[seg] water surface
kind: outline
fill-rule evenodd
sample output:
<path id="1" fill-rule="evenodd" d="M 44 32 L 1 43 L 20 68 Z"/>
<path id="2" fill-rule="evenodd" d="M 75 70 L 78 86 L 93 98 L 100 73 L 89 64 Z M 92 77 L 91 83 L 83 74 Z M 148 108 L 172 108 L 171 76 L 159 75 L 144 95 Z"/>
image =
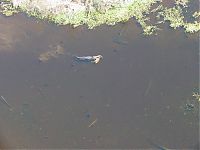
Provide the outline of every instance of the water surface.
<path id="1" fill-rule="evenodd" d="M 108 26 L 103 26 L 99 27 L 94 30 L 89 30 L 83 26 L 74 29 L 69 26 L 64 26 L 58 27 L 49 23 L 44 22 L 29 18 L 21 14 L 12 17 L 6 18 L 0 15 L 0 95 L 4 96 L 13 109 L 11 112 L 5 104 L 0 103 L 0 143 L 2 147 L 19 148 L 122 148 L 140 149 L 155 148 L 149 141 L 165 147 L 179 149 L 184 148 L 189 149 L 195 149 L 198 145 L 198 107 L 194 106 L 197 110 L 185 113 L 184 105 L 190 101 L 193 89 L 198 87 L 198 45 L 198 35 L 185 35 L 182 30 L 172 30 L 166 27 L 155 36 L 145 37 L 141 34 L 141 30 L 132 19 L 126 23 L 117 25 L 112 27 Z M 41 63 L 38 59 L 40 54 L 46 52 L 51 48 L 59 45 L 64 48 L 64 54 Z M 78 63 L 73 60 L 73 56 L 97 55 L 99 54 L 103 55 L 103 60 L 98 64 L 86 64 Z M 93 126 L 89 127 L 91 123 L 96 120 Z"/>

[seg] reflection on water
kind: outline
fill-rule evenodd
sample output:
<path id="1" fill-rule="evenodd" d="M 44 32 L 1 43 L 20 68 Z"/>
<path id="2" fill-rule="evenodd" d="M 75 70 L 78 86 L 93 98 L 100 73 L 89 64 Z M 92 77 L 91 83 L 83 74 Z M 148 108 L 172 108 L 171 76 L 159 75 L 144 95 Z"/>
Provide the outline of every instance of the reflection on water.
<path id="1" fill-rule="evenodd" d="M 0 51 L 5 50 L 7 50 L 6 51 L 15 49 L 14 47 L 18 44 L 24 42 L 26 42 L 26 40 L 31 38 L 32 34 L 36 35 L 40 35 L 43 31 L 45 27 L 46 26 L 42 26 L 42 28 L 39 23 L 37 26 L 32 25 L 31 22 L 25 21 L 27 22 L 23 22 L 17 21 L 17 18 L 13 19 L 13 17 L 7 18 L 3 16 L 0 16 L 0 37 Z"/>
<path id="2" fill-rule="evenodd" d="M 12 32 L 12 28 L 11 30 L 12 27 L 5 25 L 7 24 L 1 23 L 1 27 L 2 26 L 5 28 L 0 28 L 0 42 L 1 50 L 8 49 L 12 48 L 12 45 L 16 43 L 18 40 L 16 39 L 18 39 L 15 32 Z"/>
<path id="3" fill-rule="evenodd" d="M 119 24 L 113 27 L 106 26 L 102 26 L 93 30 L 87 30 L 84 26 L 74 29 L 68 26 L 60 27 L 39 21 L 33 20 L 22 15 L 18 15 L 11 18 L 5 18 L 1 16 L 0 25 L 0 95 L 5 96 L 7 101 L 12 107 L 14 111 L 9 111 L 8 107 L 4 104 L 0 103 L 1 138 L 6 147 L 21 148 L 31 147 L 32 148 L 133 148 L 155 148 L 146 139 L 150 139 L 153 143 L 170 148 L 195 148 L 198 144 L 198 111 L 194 114 L 189 116 L 184 114 L 184 107 L 192 93 L 193 88 L 198 87 L 198 39 L 197 35 L 191 35 L 187 37 L 181 31 L 177 31 L 166 29 L 160 32 L 158 36 L 144 37 L 140 34 L 141 30 L 135 24 L 132 20 L 124 24 Z M 73 56 L 92 56 L 98 54 L 103 54 L 103 59 L 98 65 L 74 62 Z M 39 62 L 38 57 L 42 54 L 57 47 L 58 44 L 62 47 L 63 53 L 54 59 L 48 59 L 45 63 Z M 126 40 L 126 44 L 118 44 L 113 41 L 114 36 L 121 36 L 122 40 Z"/>

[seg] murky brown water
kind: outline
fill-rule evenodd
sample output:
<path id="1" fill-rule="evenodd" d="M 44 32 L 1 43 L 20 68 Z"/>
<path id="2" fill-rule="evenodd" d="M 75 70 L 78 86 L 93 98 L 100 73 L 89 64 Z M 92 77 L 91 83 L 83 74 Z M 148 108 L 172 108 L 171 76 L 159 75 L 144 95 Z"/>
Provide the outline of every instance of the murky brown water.
<path id="1" fill-rule="evenodd" d="M 174 31 L 166 28 L 159 32 L 158 36 L 144 37 L 141 33 L 141 29 L 131 20 L 124 24 L 119 24 L 113 27 L 103 26 L 99 27 L 94 30 L 88 30 L 83 26 L 73 29 L 69 26 L 61 27 L 57 27 L 51 24 L 29 18 L 23 15 L 17 15 L 14 17 L 6 18 L 0 15 L 0 93 L 8 102 L 13 107 L 11 112 L 5 103 L 0 102 L 0 143 L 2 147 L 21 148 L 127 148 L 135 149 L 156 148 L 151 142 L 169 148 L 181 149 L 179 148 L 194 149 L 198 147 L 198 106 L 195 106 L 196 110 L 185 112 L 184 106 L 190 99 L 194 88 L 198 87 L 198 71 L 199 67 L 198 58 L 198 39 L 197 35 L 190 35 L 186 36 L 181 30 Z M 49 47 L 55 47 L 57 44 L 64 48 L 64 55 L 60 55 L 56 58 L 52 58 L 45 62 L 39 62 L 38 58 L 40 54 L 49 50 Z M 91 64 L 83 64 L 74 62 L 73 56 L 91 55 L 102 54 L 104 59 L 97 65 Z M 89 127 L 91 123 L 96 120 L 93 126 Z M 118 37 L 119 31 L 121 36 Z"/>

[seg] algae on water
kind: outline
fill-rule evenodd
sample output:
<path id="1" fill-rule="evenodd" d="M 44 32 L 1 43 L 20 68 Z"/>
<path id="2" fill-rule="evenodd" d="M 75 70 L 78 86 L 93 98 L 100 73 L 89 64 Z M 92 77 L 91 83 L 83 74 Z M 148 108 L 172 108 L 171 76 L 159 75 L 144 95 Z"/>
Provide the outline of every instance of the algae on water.
<path id="1" fill-rule="evenodd" d="M 166 8 L 162 11 L 164 12 L 159 13 L 163 16 L 164 20 L 164 21 L 168 21 L 170 22 L 170 26 L 175 29 L 182 26 L 184 23 L 184 17 L 182 13 L 182 9 L 178 6 L 171 8 Z"/>
<path id="2" fill-rule="evenodd" d="M 185 32 L 190 33 L 194 33 L 199 31 L 200 29 L 200 22 L 196 21 L 196 20 L 193 22 L 188 22 L 184 20 L 186 20 L 183 14 L 183 9 L 179 6 L 175 6 L 171 8 L 165 8 L 161 13 L 160 11 L 160 15 L 164 18 L 164 21 L 169 21 L 170 23 L 170 27 L 174 28 L 175 29 L 179 27 L 183 27 L 185 30 Z M 192 17 L 197 18 L 199 17 L 199 12 L 195 12 L 192 16 Z"/>

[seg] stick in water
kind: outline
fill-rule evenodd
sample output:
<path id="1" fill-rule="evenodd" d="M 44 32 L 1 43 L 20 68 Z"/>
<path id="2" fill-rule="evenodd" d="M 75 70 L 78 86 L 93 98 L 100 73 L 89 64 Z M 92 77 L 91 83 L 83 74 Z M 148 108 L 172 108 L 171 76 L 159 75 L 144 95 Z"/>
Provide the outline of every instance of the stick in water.
<path id="1" fill-rule="evenodd" d="M 88 127 L 90 128 L 91 127 L 96 123 L 98 119 L 95 119 Z"/>
<path id="2" fill-rule="evenodd" d="M 1 97 L 2 101 L 10 108 L 11 111 L 12 109 L 12 107 L 10 105 L 2 95 Z"/>

